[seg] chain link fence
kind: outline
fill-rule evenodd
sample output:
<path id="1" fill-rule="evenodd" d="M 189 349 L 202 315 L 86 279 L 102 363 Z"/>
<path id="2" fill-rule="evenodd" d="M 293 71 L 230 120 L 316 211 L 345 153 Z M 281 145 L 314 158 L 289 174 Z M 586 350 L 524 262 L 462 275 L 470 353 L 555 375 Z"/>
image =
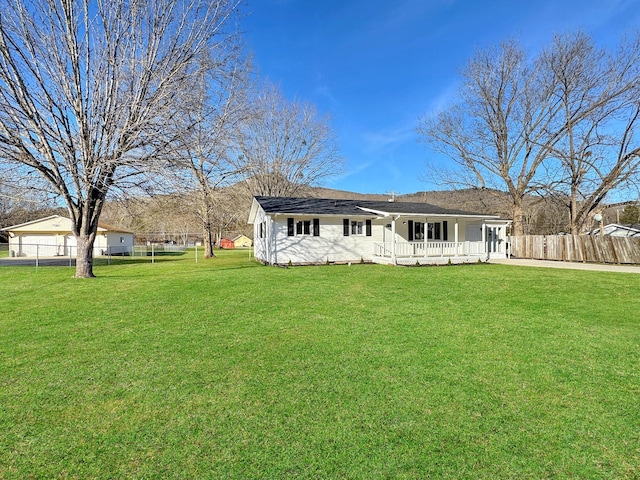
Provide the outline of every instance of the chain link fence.
<path id="1" fill-rule="evenodd" d="M 74 266 L 77 255 L 77 246 L 42 244 L 22 244 L 18 246 L 0 242 L 0 265 L 29 266 Z M 152 264 L 157 256 L 176 255 L 183 255 L 188 247 L 172 244 L 156 244 L 152 243 L 147 245 L 95 247 L 93 253 L 95 265 L 111 264 L 117 262 L 123 262 L 129 259 L 148 259 Z"/>

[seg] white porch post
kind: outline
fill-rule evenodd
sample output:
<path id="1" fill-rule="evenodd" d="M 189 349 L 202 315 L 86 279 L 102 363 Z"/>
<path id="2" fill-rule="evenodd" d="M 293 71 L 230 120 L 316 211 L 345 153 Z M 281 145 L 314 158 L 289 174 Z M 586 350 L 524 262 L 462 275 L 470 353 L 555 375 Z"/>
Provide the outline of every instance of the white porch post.
<path id="1" fill-rule="evenodd" d="M 487 227 L 486 223 L 482 223 L 482 228 L 481 237 L 483 245 L 484 253 L 487 254 L 488 254 L 487 242 L 487 237 L 486 233 Z"/>
<path id="2" fill-rule="evenodd" d="M 428 217 L 425 217 L 424 222 L 424 229 L 422 241 L 423 242 L 424 254 L 424 255 L 425 260 L 428 256 L 428 247 L 427 243 L 428 239 L 427 240 L 428 234 Z"/>
<path id="3" fill-rule="evenodd" d="M 459 219 L 457 218 L 455 219 L 454 230 L 454 242 L 456 246 L 456 247 L 455 253 L 457 257 L 459 253 Z"/>
<path id="4" fill-rule="evenodd" d="M 396 221 L 397 217 L 393 217 L 392 220 L 392 262 L 395 266 L 396 262 Z"/>

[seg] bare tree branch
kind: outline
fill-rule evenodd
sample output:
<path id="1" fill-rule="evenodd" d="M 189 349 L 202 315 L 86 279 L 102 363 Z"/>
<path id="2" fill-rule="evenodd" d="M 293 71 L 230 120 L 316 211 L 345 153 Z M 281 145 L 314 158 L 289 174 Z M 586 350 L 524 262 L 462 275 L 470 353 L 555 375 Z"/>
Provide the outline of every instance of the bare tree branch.
<path id="1" fill-rule="evenodd" d="M 305 188 L 340 172 L 342 164 L 335 138 L 326 117 L 320 117 L 314 106 L 296 101 L 288 102 L 274 85 L 267 85 L 252 103 L 253 108 L 251 114 L 243 125 L 239 146 L 240 155 L 237 162 L 247 170 L 246 185 L 252 195 L 289 196 L 300 194 Z"/>

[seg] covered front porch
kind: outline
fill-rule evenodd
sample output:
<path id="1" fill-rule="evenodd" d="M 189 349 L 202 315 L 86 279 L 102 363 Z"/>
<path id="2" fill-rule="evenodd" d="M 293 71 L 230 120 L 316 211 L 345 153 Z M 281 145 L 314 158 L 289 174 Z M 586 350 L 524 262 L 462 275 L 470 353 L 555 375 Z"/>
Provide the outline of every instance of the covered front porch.
<path id="1" fill-rule="evenodd" d="M 402 265 L 416 265 L 453 264 L 485 262 L 492 258 L 506 258 L 508 247 L 506 240 L 508 221 L 487 218 L 438 216 L 420 217 L 412 215 L 397 215 L 392 217 L 391 222 L 385 225 L 385 234 L 382 242 L 373 242 L 372 261 L 376 263 Z"/>
<path id="2" fill-rule="evenodd" d="M 404 265 L 414 265 L 418 262 L 420 265 L 474 263 L 478 261 L 486 261 L 487 257 L 485 243 L 468 241 L 460 242 L 430 241 L 428 242 L 403 242 L 395 243 L 391 242 L 377 243 L 373 245 L 373 254 L 372 261 L 376 263 Z"/>

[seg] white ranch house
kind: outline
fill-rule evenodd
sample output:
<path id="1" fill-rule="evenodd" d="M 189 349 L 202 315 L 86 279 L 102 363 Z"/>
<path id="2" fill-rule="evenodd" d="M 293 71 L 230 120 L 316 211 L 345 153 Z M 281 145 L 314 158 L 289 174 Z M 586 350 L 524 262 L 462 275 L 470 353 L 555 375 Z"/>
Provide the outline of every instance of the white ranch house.
<path id="1" fill-rule="evenodd" d="M 77 244 L 76 239 L 72 232 L 72 224 L 71 219 L 57 215 L 47 217 L 1 229 L 8 232 L 10 255 L 18 257 L 77 256 Z M 94 245 L 94 256 L 107 255 L 121 255 L 132 251 L 134 243 L 134 234 L 127 230 L 100 223 Z"/>
<path id="2" fill-rule="evenodd" d="M 506 230 L 511 221 L 494 216 L 447 209 L 424 203 L 256 196 L 253 200 L 248 222 L 254 226 L 254 255 L 259 261 L 271 265 L 361 262 L 360 261 L 399 265 L 461 263 L 486 261 L 490 258 L 507 258 Z"/>

